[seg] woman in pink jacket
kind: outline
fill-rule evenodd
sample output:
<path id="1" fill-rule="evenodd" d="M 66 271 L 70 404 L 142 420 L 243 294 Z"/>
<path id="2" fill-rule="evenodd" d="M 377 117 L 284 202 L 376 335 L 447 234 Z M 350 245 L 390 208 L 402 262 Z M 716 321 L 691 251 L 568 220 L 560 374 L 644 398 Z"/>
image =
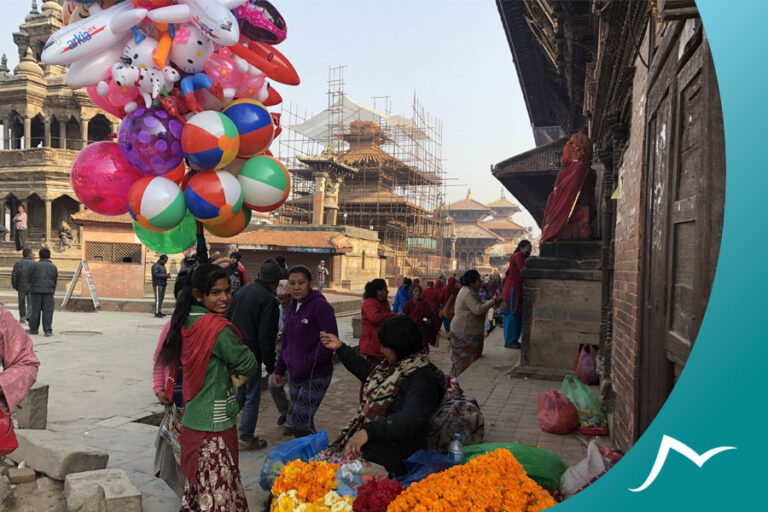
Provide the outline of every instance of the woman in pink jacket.
<path id="1" fill-rule="evenodd" d="M 40 363 L 33 350 L 32 341 L 23 328 L 8 310 L 0 302 L 0 365 L 3 369 L 0 373 L 0 416 L 8 416 L 14 411 L 36 380 Z"/>

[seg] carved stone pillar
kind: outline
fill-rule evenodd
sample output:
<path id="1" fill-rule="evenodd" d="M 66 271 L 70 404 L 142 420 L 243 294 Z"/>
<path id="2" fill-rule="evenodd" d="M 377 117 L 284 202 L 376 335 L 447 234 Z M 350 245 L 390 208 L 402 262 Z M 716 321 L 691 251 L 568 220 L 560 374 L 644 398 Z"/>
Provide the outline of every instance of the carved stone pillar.
<path id="1" fill-rule="evenodd" d="M 337 225 L 338 209 L 338 197 L 340 186 L 343 180 L 342 178 L 335 177 L 332 179 L 328 179 L 326 185 L 324 205 L 326 211 L 325 214 L 325 224 L 332 225 Z"/>
<path id="2" fill-rule="evenodd" d="M 44 121 L 44 144 L 42 144 L 46 147 L 51 147 L 51 119 L 47 117 Z"/>
<path id="3" fill-rule="evenodd" d="M 326 181 L 328 177 L 327 173 L 319 172 L 321 173 L 314 173 L 314 195 L 312 224 L 323 224 L 324 209 L 325 203 L 325 195 Z"/>
<path id="4" fill-rule="evenodd" d="M 67 149 L 66 126 L 66 122 L 59 119 L 59 147 L 63 149 Z"/>
<path id="5" fill-rule="evenodd" d="M 11 121 L 10 117 L 5 117 L 3 120 L 3 131 L 2 135 L 3 139 L 3 149 L 12 149 L 12 138 L 11 125 Z"/>
<path id="6" fill-rule="evenodd" d="M 24 144 L 24 148 L 27 149 L 31 148 L 31 118 L 28 116 L 24 116 L 24 137 L 25 141 Z"/>
<path id="7" fill-rule="evenodd" d="M 85 119 L 81 119 L 81 149 L 86 147 L 88 143 L 88 130 L 89 120 Z"/>
<path id="8" fill-rule="evenodd" d="M 51 240 L 52 208 L 52 199 L 45 198 L 45 240 L 47 244 L 50 244 L 52 239 Z"/>

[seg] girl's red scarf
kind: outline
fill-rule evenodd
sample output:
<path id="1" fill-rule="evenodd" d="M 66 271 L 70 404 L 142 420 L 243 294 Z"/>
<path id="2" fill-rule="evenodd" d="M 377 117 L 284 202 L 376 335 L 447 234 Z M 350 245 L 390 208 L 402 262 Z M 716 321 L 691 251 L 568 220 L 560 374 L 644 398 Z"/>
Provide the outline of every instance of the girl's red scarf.
<path id="1" fill-rule="evenodd" d="M 220 315 L 213 313 L 207 313 L 188 328 L 182 327 L 181 331 L 182 337 L 181 364 L 184 370 L 183 389 L 183 399 L 185 403 L 195 397 L 203 385 L 209 361 L 216 338 L 224 328 L 230 327 L 241 341 L 241 336 L 236 327 Z"/>

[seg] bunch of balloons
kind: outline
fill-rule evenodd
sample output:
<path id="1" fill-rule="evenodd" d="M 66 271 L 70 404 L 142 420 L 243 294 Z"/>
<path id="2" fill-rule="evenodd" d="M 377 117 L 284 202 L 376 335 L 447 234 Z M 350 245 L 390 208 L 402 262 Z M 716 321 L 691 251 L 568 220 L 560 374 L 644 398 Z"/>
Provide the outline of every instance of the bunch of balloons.
<path id="1" fill-rule="evenodd" d="M 232 237 L 247 227 L 253 210 L 265 212 L 278 208 L 288 197 L 291 179 L 284 165 L 270 155 L 269 146 L 281 132 L 280 116 L 267 110 L 283 100 L 270 81 L 297 86 L 300 79 L 288 59 L 273 47 L 286 38 L 286 23 L 276 8 L 267 0 L 69 0 L 63 2 L 63 26 L 45 44 L 41 58 L 45 63 L 70 66 L 65 81 L 72 89 L 85 87 L 92 101 L 105 111 L 122 119 L 115 142 L 96 142 L 85 147 L 72 162 L 72 187 L 83 205 L 103 215 L 131 214 L 138 238 L 151 249 L 167 253 L 180 253 L 195 243 L 198 220 L 215 236 Z"/>

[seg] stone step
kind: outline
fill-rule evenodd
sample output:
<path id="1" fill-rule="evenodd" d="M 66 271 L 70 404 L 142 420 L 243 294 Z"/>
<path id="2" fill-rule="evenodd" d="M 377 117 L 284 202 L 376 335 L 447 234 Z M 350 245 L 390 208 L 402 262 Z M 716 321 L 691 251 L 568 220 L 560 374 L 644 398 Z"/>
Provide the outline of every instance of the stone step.
<path id="1" fill-rule="evenodd" d="M 66 475 L 64 493 L 67 500 L 67 507 L 70 512 L 85 512 L 96 511 L 117 512 L 142 512 L 142 495 L 129 479 L 125 471 L 121 469 L 104 469 Z"/>
<path id="2" fill-rule="evenodd" d="M 17 449 L 7 456 L 16 463 L 25 461 L 27 466 L 58 480 L 63 480 L 68 474 L 105 468 L 110 456 L 106 453 L 83 444 L 74 436 L 62 433 L 44 430 L 17 429 L 16 434 L 19 445 Z"/>
<path id="3" fill-rule="evenodd" d="M 601 268 L 601 259 L 586 259 L 578 260 L 555 257 L 529 257 L 526 261 L 526 268 L 566 269 L 597 270 Z"/>

